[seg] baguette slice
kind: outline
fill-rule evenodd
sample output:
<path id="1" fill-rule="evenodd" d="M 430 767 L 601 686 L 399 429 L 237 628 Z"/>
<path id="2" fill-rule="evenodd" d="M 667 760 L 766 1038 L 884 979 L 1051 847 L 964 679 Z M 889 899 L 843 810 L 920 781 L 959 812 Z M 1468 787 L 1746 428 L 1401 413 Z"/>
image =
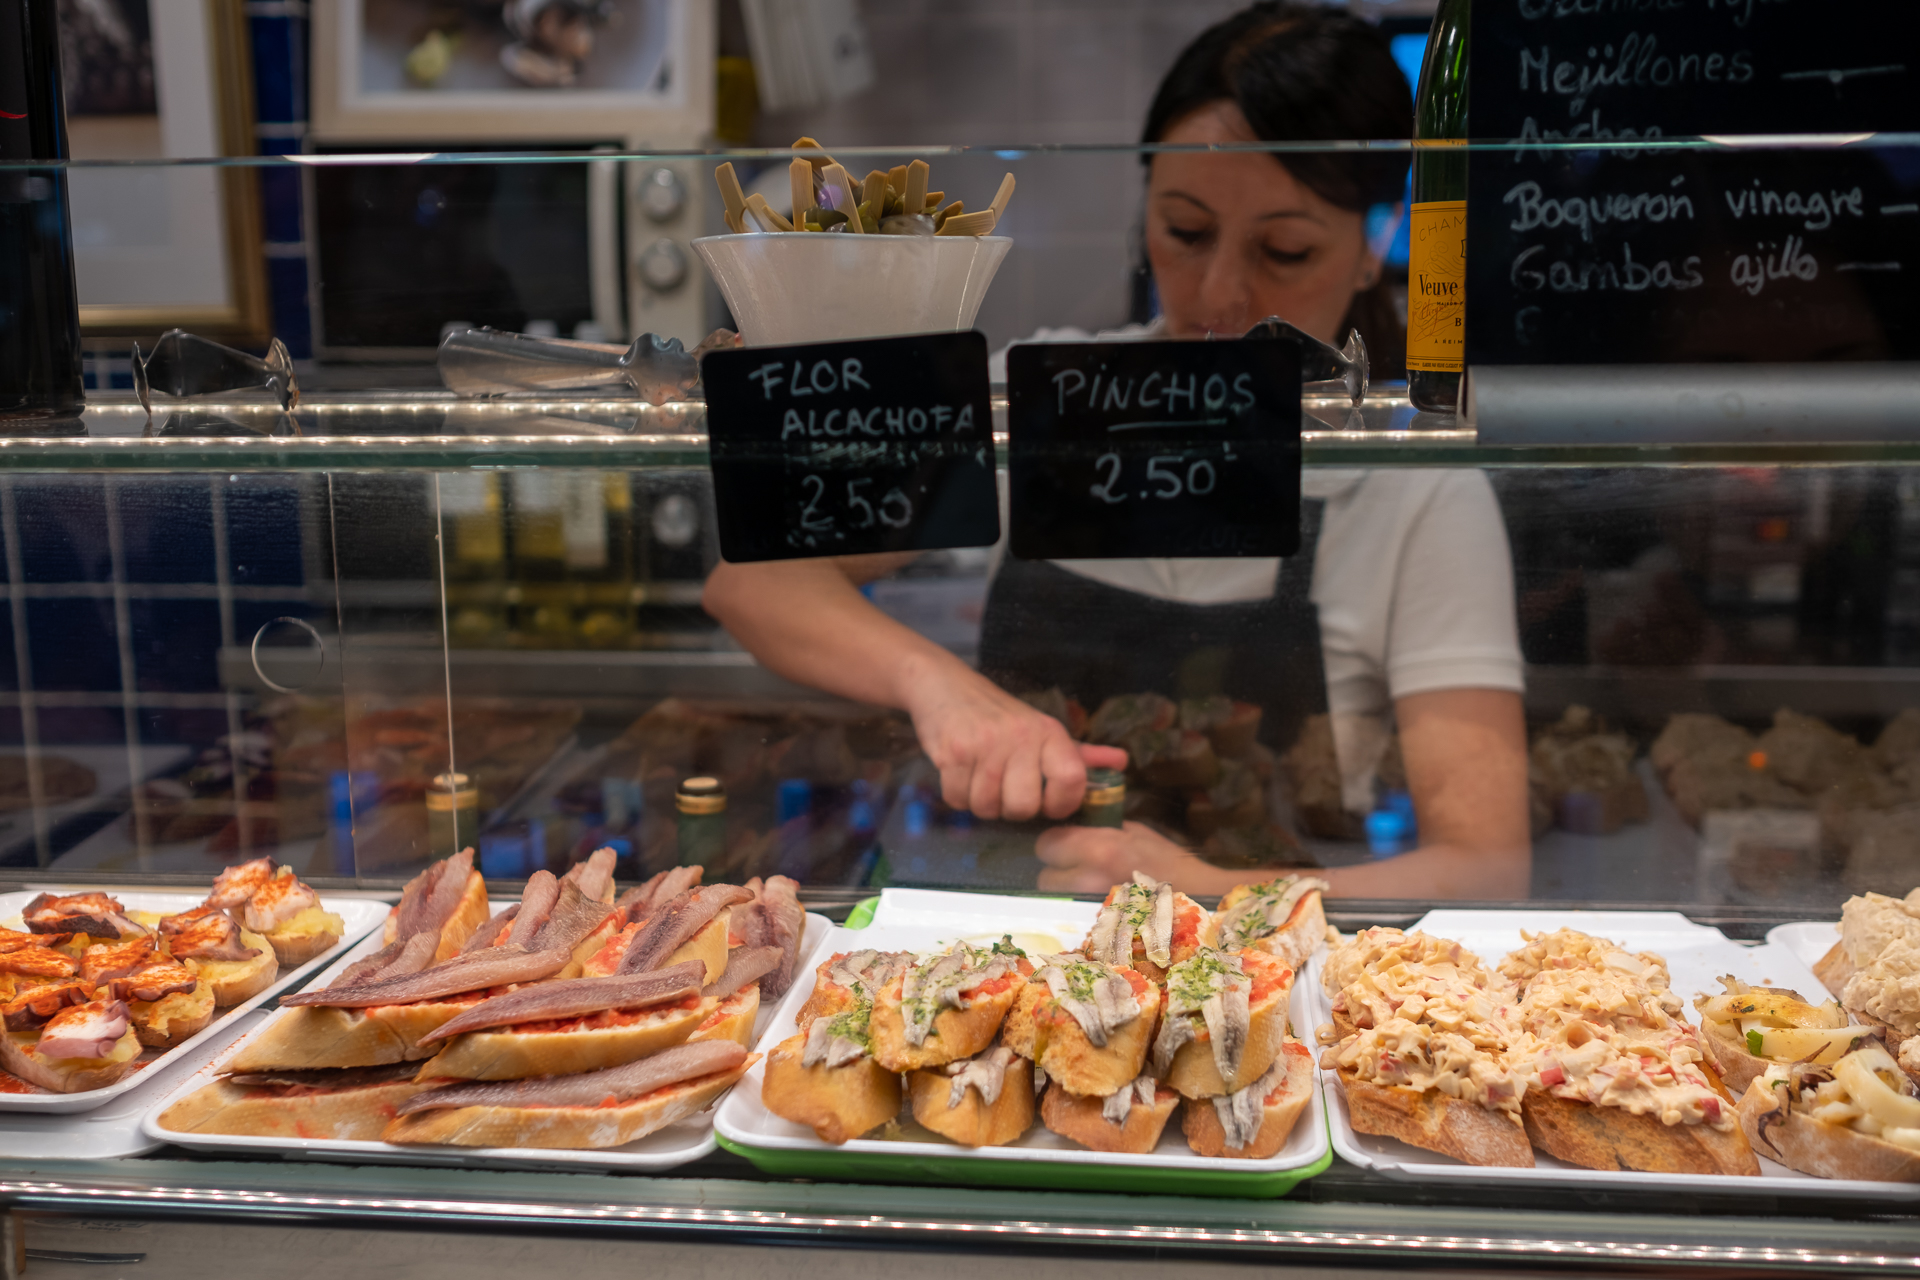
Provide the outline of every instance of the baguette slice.
<path id="1" fill-rule="evenodd" d="M 555 977 L 604 976 L 616 974 L 628 948 L 644 925 L 644 921 L 621 926 L 616 915 L 610 917 L 575 950 L 575 959 L 582 962 L 577 971 L 563 973 Z M 713 983 L 724 971 L 727 960 L 731 907 L 720 911 L 715 918 L 673 952 L 659 967 L 666 968 L 691 960 L 699 960 L 705 967 L 702 984 Z"/>
<path id="2" fill-rule="evenodd" d="M 203 979 L 192 991 L 171 993 L 151 1002 L 129 1002 L 130 1018 L 136 1035 L 143 1046 L 160 1049 L 170 1049 L 182 1043 L 210 1025 L 216 1008 L 211 987 Z"/>
<path id="3" fill-rule="evenodd" d="M 491 917 L 484 878 L 478 870 L 468 872 L 468 879 L 460 902 L 442 929 L 440 943 L 431 962 L 436 964 L 457 956 L 467 939 Z M 399 911 L 397 905 L 390 914 L 384 927 L 383 942 L 389 945 L 396 940 Z"/>
<path id="4" fill-rule="evenodd" d="M 1018 1140 L 1032 1125 L 1035 1111 L 1031 1061 L 1017 1055 L 1006 1068 L 1003 1084 L 994 1102 L 987 1104 L 976 1087 L 966 1087 L 959 1106 L 949 1107 L 953 1080 L 939 1069 L 912 1072 L 907 1079 L 913 1117 L 924 1127 L 965 1147 L 1003 1146 Z"/>
<path id="5" fill-rule="evenodd" d="M 1824 1123 L 1803 1112 L 1783 1107 L 1777 1094 L 1758 1079 L 1743 1093 L 1737 1111 L 1741 1128 L 1754 1151 L 1799 1172 L 1822 1178 L 1894 1182 L 1920 1182 L 1920 1152 L 1838 1125 Z"/>
<path id="6" fill-rule="evenodd" d="M 1003 1042 L 1019 1054 L 1038 1063 L 1049 1079 L 1069 1093 L 1102 1099 L 1133 1081 L 1141 1073 L 1157 1024 L 1162 999 L 1160 989 L 1136 970 L 1116 969 L 1131 982 L 1141 1013 L 1109 1034 L 1106 1046 L 1094 1046 L 1077 1020 L 1054 997 L 1048 985 L 1036 978 L 1021 989 L 1003 1027 Z"/>
<path id="7" fill-rule="evenodd" d="M 589 1017 L 480 1030 L 457 1035 L 421 1068 L 418 1079 L 510 1080 L 549 1075 L 570 1075 L 624 1065 L 683 1042 L 717 1007 L 719 1001 L 697 997 L 631 1011 L 608 1010 Z"/>
<path id="8" fill-rule="evenodd" d="M 1180 1094 L 1162 1084 L 1156 1088 L 1154 1102 L 1150 1105 L 1134 1100 L 1123 1124 L 1114 1126 L 1103 1114 L 1104 1098 L 1074 1095 L 1051 1083 L 1041 1101 L 1040 1117 L 1046 1128 L 1090 1150 L 1139 1155 L 1154 1151 L 1168 1121 L 1181 1102 Z"/>
<path id="9" fill-rule="evenodd" d="M 871 1055 L 887 1070 L 905 1073 L 971 1057 L 985 1049 L 993 1040 L 1027 982 L 1022 974 L 1015 972 L 993 979 L 979 988 L 968 990 L 969 1006 L 965 1009 L 941 1008 L 923 1042 L 917 1046 L 907 1043 L 902 1006 L 903 979 L 897 976 L 884 987 L 874 1002 L 870 1021 Z"/>
<path id="10" fill-rule="evenodd" d="M 820 1140 L 837 1146 L 864 1134 L 898 1116 L 901 1103 L 900 1077 L 866 1056 L 834 1069 L 821 1062 L 807 1068 L 801 1065 L 807 1037 L 804 1031 L 779 1042 L 768 1054 L 762 1089 L 762 1102 L 773 1114 L 813 1129 Z"/>
<path id="11" fill-rule="evenodd" d="M 323 953 L 338 943 L 345 933 L 345 923 L 341 916 L 316 906 L 302 911 L 273 930 L 262 935 L 271 947 L 282 969 L 296 967 Z"/>
<path id="12" fill-rule="evenodd" d="M 1303 968 L 1313 953 L 1326 938 L 1326 923 L 1321 891 L 1310 888 L 1295 904 L 1287 919 L 1277 930 L 1244 945 L 1275 956 L 1297 970 Z M 1202 944 L 1210 947 L 1233 946 L 1232 942 L 1223 942 L 1220 936 L 1220 922 L 1237 905 L 1253 893 L 1254 886 L 1238 885 L 1228 891 L 1202 931 Z"/>
<path id="13" fill-rule="evenodd" d="M 755 1022 L 761 1002 L 759 984 L 755 981 L 718 1003 L 692 1033 L 687 1040 L 731 1039 L 748 1049 L 752 1047 Z"/>
<path id="14" fill-rule="evenodd" d="M 1203 1023 L 1196 1038 L 1182 1045 L 1175 1054 L 1166 1076 L 1167 1083 L 1189 1099 L 1209 1098 L 1235 1092 L 1263 1076 L 1280 1053 L 1287 1027 L 1290 991 L 1294 974 L 1291 968 L 1265 952 L 1243 951 L 1237 953 L 1258 997 L 1250 1002 L 1248 1034 L 1237 1073 L 1230 1080 L 1221 1074 L 1213 1052 L 1211 1041 Z"/>
<path id="15" fill-rule="evenodd" d="M 1200 1156 L 1258 1160 L 1272 1158 L 1285 1144 L 1312 1097 L 1314 1057 L 1304 1044 L 1288 1039 L 1281 1056 L 1286 1068 L 1278 1084 L 1263 1098 L 1261 1127 L 1245 1147 L 1229 1147 L 1215 1100 L 1196 1101 L 1183 1114 L 1183 1131 L 1191 1149 Z"/>
<path id="16" fill-rule="evenodd" d="M 58 1093 L 70 1094 L 109 1087 L 133 1071 L 141 1051 L 141 1044 L 134 1028 L 130 1026 L 106 1057 L 92 1059 L 43 1057 L 35 1048 L 40 1032 L 0 1032 L 0 1067 L 27 1082 Z"/>
<path id="17" fill-rule="evenodd" d="M 671 1085 L 614 1106 L 578 1107 L 526 1107 L 474 1106 L 421 1111 L 392 1120 L 381 1136 L 389 1143 L 580 1150 L 619 1147 L 706 1109 L 759 1059 L 750 1053 L 735 1068 Z"/>
<path id="18" fill-rule="evenodd" d="M 246 1087 L 222 1079 L 204 1087 L 167 1108 L 158 1118 L 158 1126 L 175 1132 L 266 1137 L 376 1141 L 395 1116 L 395 1107 L 426 1087 L 409 1079 L 363 1087 L 321 1091 L 292 1096 L 271 1089 Z"/>
<path id="19" fill-rule="evenodd" d="M 443 1000 L 355 1009 L 306 1006 L 283 1008 L 243 1047 L 227 1069 L 239 1073 L 285 1070 L 373 1066 L 430 1058 L 436 1050 L 417 1046 L 420 1039 L 480 1001 L 485 992 Z"/>
<path id="20" fill-rule="evenodd" d="M 1761 1170 L 1745 1135 L 1737 1127 L 1723 1132 L 1706 1124 L 1666 1124 L 1652 1114 L 1635 1115 L 1619 1107 L 1599 1106 L 1530 1089 L 1521 1103 L 1527 1136 L 1535 1147 L 1572 1165 L 1600 1170 L 1743 1176 L 1758 1176 Z"/>
<path id="21" fill-rule="evenodd" d="M 211 960 L 191 958 L 179 961 L 200 976 L 210 988 L 216 1005 L 223 1008 L 248 1000 L 270 986 L 279 975 L 279 963 L 276 951 L 268 939 L 242 927 L 239 932 L 241 945 L 258 953 L 247 960 Z"/>
<path id="22" fill-rule="evenodd" d="M 1351 1072 L 1339 1074 L 1352 1128 L 1359 1133 L 1389 1137 L 1475 1166 L 1534 1167 L 1535 1158 L 1525 1130 L 1498 1110 L 1455 1099 L 1435 1091 L 1422 1091 L 1403 1086 L 1383 1086 L 1359 1079 Z"/>

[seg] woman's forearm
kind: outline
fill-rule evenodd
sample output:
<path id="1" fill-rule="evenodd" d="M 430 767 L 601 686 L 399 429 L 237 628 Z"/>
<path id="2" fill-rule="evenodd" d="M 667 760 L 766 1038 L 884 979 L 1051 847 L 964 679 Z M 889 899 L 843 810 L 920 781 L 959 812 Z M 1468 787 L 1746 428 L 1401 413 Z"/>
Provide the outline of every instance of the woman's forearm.
<path id="1" fill-rule="evenodd" d="M 887 616 L 858 591 L 854 577 L 878 576 L 893 565 L 822 559 L 743 564 L 722 562 L 709 577 L 701 597 L 705 610 L 766 667 L 789 680 L 857 701 L 897 708 L 906 707 L 908 690 L 932 673 L 964 665 L 948 651 Z"/>
<path id="2" fill-rule="evenodd" d="M 1372 862 L 1311 872 L 1329 880 L 1331 897 L 1430 901 L 1493 900 L 1525 897 L 1531 873 L 1526 849 L 1503 852 L 1434 844 L 1400 856 Z"/>

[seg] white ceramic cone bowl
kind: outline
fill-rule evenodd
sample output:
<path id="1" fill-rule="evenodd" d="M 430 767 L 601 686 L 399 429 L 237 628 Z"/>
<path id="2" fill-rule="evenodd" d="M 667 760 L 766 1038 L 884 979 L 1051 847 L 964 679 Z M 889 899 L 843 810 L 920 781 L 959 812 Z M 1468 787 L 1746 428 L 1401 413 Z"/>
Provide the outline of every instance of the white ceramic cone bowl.
<path id="1" fill-rule="evenodd" d="M 1011 246 L 1011 237 L 930 237 L 796 232 L 713 236 L 692 242 L 721 290 L 746 345 L 765 346 L 920 333 L 960 331 L 971 328 L 988 287 Z"/>

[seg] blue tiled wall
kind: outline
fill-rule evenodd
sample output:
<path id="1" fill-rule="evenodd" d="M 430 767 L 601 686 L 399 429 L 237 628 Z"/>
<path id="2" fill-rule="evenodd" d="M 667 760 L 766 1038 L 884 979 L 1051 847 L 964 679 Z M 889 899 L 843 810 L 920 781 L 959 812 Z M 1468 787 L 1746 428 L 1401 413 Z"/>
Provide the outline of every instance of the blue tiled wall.
<path id="1" fill-rule="evenodd" d="M 246 5 L 252 44 L 257 150 L 264 155 L 296 154 L 305 151 L 308 115 L 308 59 L 309 5 L 302 0 L 252 0 Z M 260 175 L 262 210 L 273 330 L 297 360 L 311 357 L 312 351 L 307 241 L 302 198 L 302 173 L 289 169 L 263 169 Z"/>

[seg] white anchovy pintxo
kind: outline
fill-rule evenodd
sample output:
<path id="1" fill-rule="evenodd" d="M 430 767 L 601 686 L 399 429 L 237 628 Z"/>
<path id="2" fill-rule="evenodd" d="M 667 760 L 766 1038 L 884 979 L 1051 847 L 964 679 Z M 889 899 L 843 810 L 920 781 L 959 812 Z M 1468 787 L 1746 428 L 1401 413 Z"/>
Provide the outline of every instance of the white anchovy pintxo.
<path id="1" fill-rule="evenodd" d="M 1249 1085 L 1233 1093 L 1211 1099 L 1225 1136 L 1225 1145 L 1229 1148 L 1245 1148 L 1257 1137 L 1264 1122 L 1264 1106 L 1266 1097 L 1282 1083 L 1287 1069 L 1284 1054 L 1265 1074 Z"/>
<path id="2" fill-rule="evenodd" d="M 1166 1012 L 1152 1051 L 1155 1074 L 1165 1075 L 1179 1049 L 1198 1035 L 1193 1015 L 1198 1014 L 1209 1032 L 1215 1063 L 1222 1076 L 1229 1079 L 1237 1074 L 1250 1027 L 1250 989 L 1239 957 L 1212 949 L 1205 949 L 1169 971 Z"/>
<path id="3" fill-rule="evenodd" d="M 1003 1045 L 996 1045 L 974 1057 L 954 1062 L 941 1068 L 951 1079 L 948 1108 L 957 1108 L 964 1100 L 968 1086 L 976 1089 L 986 1105 L 991 1106 L 997 1101 L 1005 1082 L 1006 1071 L 1017 1057 L 1012 1050 Z"/>
<path id="4" fill-rule="evenodd" d="M 907 1043 L 917 1047 L 923 1045 L 942 1006 L 964 1011 L 969 1005 L 963 990 L 974 989 L 1013 970 L 1023 954 L 1009 943 L 998 944 L 991 949 L 978 948 L 961 941 L 948 952 L 910 966 L 903 977 L 901 1009 Z"/>
<path id="5" fill-rule="evenodd" d="M 872 949 L 864 949 L 846 955 L 831 965 L 826 976 L 829 981 L 855 992 L 865 994 L 869 999 L 910 963 L 911 955 L 903 952 L 882 952 Z"/>
<path id="6" fill-rule="evenodd" d="M 1271 935 L 1285 925 L 1299 901 L 1308 893 L 1316 890 L 1326 894 L 1330 889 L 1329 883 L 1316 877 L 1293 877 L 1251 886 L 1250 891 L 1216 920 L 1222 946 L 1236 949 L 1243 948 Z"/>
<path id="7" fill-rule="evenodd" d="M 1079 1024 L 1090 1043 L 1097 1047 L 1105 1047 L 1112 1032 L 1139 1017 L 1139 1005 L 1130 982 L 1107 965 L 1092 963 L 1068 955 L 1056 957 L 1035 976 L 1046 982 L 1054 998 Z"/>
<path id="8" fill-rule="evenodd" d="M 1157 1082 L 1152 1076 L 1142 1075 L 1104 1099 L 1102 1110 L 1103 1117 L 1110 1123 L 1117 1126 L 1124 1125 L 1136 1100 L 1142 1105 L 1152 1106 L 1156 1098 Z"/>
<path id="9" fill-rule="evenodd" d="M 1092 930 L 1089 947 L 1091 958 L 1108 964 L 1127 966 L 1132 965 L 1134 937 L 1140 936 L 1147 959 L 1163 967 L 1170 963 L 1174 905 L 1172 885 L 1156 881 L 1140 872 L 1135 872 L 1133 883 L 1122 887 L 1114 902 L 1103 906 Z"/>
<path id="10" fill-rule="evenodd" d="M 855 987 L 857 998 L 853 1007 L 831 1017 L 816 1018 L 809 1026 L 802 1056 L 802 1068 L 810 1068 L 824 1061 L 829 1070 L 839 1068 L 866 1056 L 869 1051 L 869 1026 L 871 1010 L 871 998 L 863 989 Z"/>

